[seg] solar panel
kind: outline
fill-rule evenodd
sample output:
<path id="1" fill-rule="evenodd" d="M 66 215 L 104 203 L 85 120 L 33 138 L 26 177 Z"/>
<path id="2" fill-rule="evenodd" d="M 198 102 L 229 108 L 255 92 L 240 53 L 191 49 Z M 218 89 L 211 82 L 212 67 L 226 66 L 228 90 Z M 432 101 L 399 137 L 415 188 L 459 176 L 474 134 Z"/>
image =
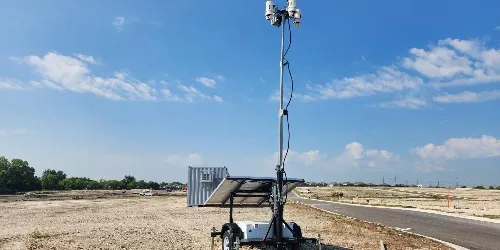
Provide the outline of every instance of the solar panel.
<path id="1" fill-rule="evenodd" d="M 228 176 L 223 180 L 209 197 L 203 206 L 222 206 L 224 207 L 229 206 L 230 202 L 231 193 L 234 194 L 233 206 L 238 207 L 251 207 L 268 206 L 269 195 L 271 195 L 276 178 L 262 177 L 232 176 Z M 305 181 L 302 179 L 289 178 L 285 180 L 284 179 L 283 194 L 284 195 L 294 189 L 299 184 Z"/>

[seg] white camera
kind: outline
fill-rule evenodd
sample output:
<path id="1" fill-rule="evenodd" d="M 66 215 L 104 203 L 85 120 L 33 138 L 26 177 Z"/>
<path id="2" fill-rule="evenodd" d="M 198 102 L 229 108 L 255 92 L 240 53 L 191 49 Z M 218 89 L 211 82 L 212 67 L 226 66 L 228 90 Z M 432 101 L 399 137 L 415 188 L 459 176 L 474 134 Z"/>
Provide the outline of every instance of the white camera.
<path id="1" fill-rule="evenodd" d="M 267 1 L 266 2 L 266 10 L 265 12 L 266 20 L 271 20 L 271 19 L 275 12 L 275 6 L 273 2 L 274 1 L 269 0 Z"/>
<path id="2" fill-rule="evenodd" d="M 290 17 L 294 17 L 296 10 L 297 10 L 296 5 L 297 5 L 296 0 L 288 0 L 288 5 L 286 9 Z"/>
<path id="3" fill-rule="evenodd" d="M 301 11 L 300 9 L 296 9 L 296 10 L 293 17 L 294 17 L 294 24 L 295 28 L 299 28 L 301 23 Z"/>

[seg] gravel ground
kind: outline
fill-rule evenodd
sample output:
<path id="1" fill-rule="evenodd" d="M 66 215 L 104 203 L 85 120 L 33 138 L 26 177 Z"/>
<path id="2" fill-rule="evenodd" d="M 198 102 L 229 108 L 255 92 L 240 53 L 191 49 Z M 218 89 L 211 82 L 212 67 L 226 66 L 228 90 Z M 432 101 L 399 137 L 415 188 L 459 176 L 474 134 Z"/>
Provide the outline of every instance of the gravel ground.
<path id="1" fill-rule="evenodd" d="M 160 196 L 158 197 L 137 197 L 98 199 L 64 200 L 16 201 L 0 203 L 0 249 L 179 249 L 210 249 L 210 231 L 213 226 L 218 228 L 228 220 L 228 209 L 216 208 L 186 208 L 186 197 L 172 196 Z M 301 226 L 305 237 L 315 237 L 320 233 L 324 245 L 323 249 L 379 249 L 379 240 L 384 240 L 391 249 L 450 249 L 441 244 L 421 237 L 406 234 L 390 229 L 321 212 L 308 207 L 289 202 L 286 207 L 286 220 L 292 218 Z M 268 220 L 270 216 L 270 208 L 251 208 L 249 209 L 235 209 L 235 220 Z M 220 239 L 216 239 L 216 249 L 220 249 Z M 303 249 L 317 249 L 305 245 Z"/>

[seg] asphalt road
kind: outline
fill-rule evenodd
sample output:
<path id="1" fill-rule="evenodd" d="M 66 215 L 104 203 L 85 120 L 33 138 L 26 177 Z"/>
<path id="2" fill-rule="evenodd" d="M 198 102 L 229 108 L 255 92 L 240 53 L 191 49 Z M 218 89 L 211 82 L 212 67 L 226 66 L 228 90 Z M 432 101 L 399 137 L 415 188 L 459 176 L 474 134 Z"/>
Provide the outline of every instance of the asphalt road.
<path id="1" fill-rule="evenodd" d="M 500 250 L 500 224 L 480 221 L 443 215 L 412 211 L 405 210 L 354 206 L 343 204 L 304 199 L 296 196 L 292 191 L 288 197 L 296 201 L 329 211 L 367 221 L 378 223 L 386 226 L 406 229 L 411 228 L 407 231 L 427 236 L 455 244 L 469 249 L 496 250 Z"/>

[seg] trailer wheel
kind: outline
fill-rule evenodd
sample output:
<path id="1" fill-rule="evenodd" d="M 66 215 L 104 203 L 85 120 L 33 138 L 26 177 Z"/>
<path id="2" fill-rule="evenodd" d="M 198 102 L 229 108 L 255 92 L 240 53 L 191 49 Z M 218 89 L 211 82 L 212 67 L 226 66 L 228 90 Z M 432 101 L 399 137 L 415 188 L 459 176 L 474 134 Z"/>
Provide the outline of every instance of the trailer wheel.
<path id="1" fill-rule="evenodd" d="M 239 249 L 239 245 L 236 249 L 235 244 L 236 241 L 237 243 L 237 236 L 229 229 L 224 232 L 222 239 L 222 250 L 237 250 Z"/>

